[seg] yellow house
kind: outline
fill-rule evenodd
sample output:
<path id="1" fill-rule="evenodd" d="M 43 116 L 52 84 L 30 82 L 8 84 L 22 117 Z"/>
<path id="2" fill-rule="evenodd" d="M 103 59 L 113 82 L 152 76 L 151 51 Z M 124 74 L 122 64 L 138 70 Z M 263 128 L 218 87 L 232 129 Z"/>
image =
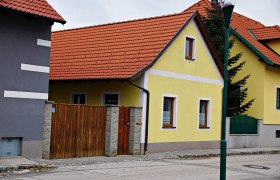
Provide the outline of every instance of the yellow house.
<path id="1" fill-rule="evenodd" d="M 237 28 L 234 30 L 232 30 L 236 40 L 236 44 L 232 52 L 243 52 L 243 59 L 246 60 L 246 64 L 239 75 L 243 77 L 246 73 L 251 75 L 248 81 L 249 93 L 248 91 L 249 97 L 247 98 L 256 98 L 254 105 L 249 109 L 248 114 L 258 119 L 262 119 L 264 124 L 268 124 L 273 125 L 280 124 L 280 107 L 279 103 L 280 89 L 280 55 L 279 57 L 280 49 L 280 30 L 279 26 L 270 27 L 266 27 L 261 24 L 251 20 L 253 25 L 250 27 L 246 21 L 249 20 L 242 20 L 248 25 L 241 28 Z M 245 36 L 245 33 L 247 33 L 251 36 Z"/>
<path id="2" fill-rule="evenodd" d="M 242 70 L 238 73 L 237 78 L 243 77 L 247 74 L 251 74 L 246 85 L 248 88 L 248 99 L 256 98 L 254 103 L 247 113 L 248 115 L 260 120 L 259 129 L 259 134 L 260 138 L 257 143 L 257 146 L 280 146 L 280 86 L 280 30 L 279 26 L 275 26 L 267 27 L 260 23 L 253 20 L 237 14 L 235 14 L 231 29 L 235 40 L 235 45 L 232 50 L 232 53 L 243 52 L 242 59 L 246 61 L 246 63 Z"/>
<path id="3" fill-rule="evenodd" d="M 199 15 L 196 11 L 189 11 L 175 14 L 122 22 L 54 32 L 52 36 L 51 62 L 49 96 L 49 100 L 59 103 L 66 103 L 100 105 L 134 106 L 143 107 L 142 122 L 141 145 L 148 143 L 148 152 L 202 148 L 219 148 L 223 79 L 221 75 L 222 67 L 217 55 L 210 42 Z M 146 97 L 148 92 L 150 96 Z"/>
<path id="4" fill-rule="evenodd" d="M 254 20 L 237 13 L 233 13 L 231 24 L 230 23 L 232 35 L 231 37 L 235 39 L 235 44 L 231 51 L 231 54 L 236 54 L 242 52 L 242 56 L 241 61 L 246 61 L 246 63 L 242 70 L 238 72 L 236 79 L 240 79 L 250 73 L 250 77 L 247 81 L 246 87 L 248 87 L 248 95 L 247 100 L 255 99 L 255 101 L 251 107 L 246 113 L 248 115 L 260 120 L 258 128 L 258 133 L 259 137 L 252 141 L 256 142 L 247 142 L 256 146 L 280 146 L 279 137 L 280 139 L 280 27 L 277 25 L 268 27 Z M 185 11 L 197 9 L 203 16 L 207 15 L 205 8 L 211 8 L 211 2 L 207 0 L 201 0 Z"/>

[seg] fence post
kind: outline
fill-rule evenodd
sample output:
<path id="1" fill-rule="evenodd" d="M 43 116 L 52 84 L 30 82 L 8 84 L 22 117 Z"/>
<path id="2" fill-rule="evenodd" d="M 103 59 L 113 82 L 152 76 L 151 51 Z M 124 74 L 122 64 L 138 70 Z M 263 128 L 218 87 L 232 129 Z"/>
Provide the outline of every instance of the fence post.
<path id="1" fill-rule="evenodd" d="M 106 121 L 106 127 L 105 146 L 105 155 L 108 156 L 112 157 L 113 156 L 117 156 L 118 138 L 118 131 L 119 113 L 119 107 L 109 106 L 108 108 L 107 106 Z"/>
<path id="2" fill-rule="evenodd" d="M 51 132 L 52 116 L 52 108 L 53 102 L 49 101 L 46 101 L 45 104 L 45 110 L 44 123 L 43 140 L 42 158 L 47 159 L 49 159 L 50 151 Z"/>
<path id="3" fill-rule="evenodd" d="M 130 110 L 130 122 L 129 139 L 129 154 L 134 155 L 140 155 L 141 153 L 140 142 L 141 144 L 141 136 L 142 118 L 142 108 L 138 107 L 131 107 Z"/>

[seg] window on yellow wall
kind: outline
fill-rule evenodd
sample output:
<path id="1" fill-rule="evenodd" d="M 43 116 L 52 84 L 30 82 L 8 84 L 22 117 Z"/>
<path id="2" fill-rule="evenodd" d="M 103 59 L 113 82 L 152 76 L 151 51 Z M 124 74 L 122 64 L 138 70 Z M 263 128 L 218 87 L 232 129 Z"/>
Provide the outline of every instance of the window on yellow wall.
<path id="1" fill-rule="evenodd" d="M 174 120 L 175 104 L 175 97 L 164 97 L 163 102 L 163 111 L 162 122 L 163 128 L 175 128 Z"/>
<path id="2" fill-rule="evenodd" d="M 280 86 L 278 89 L 277 87 L 276 101 L 276 107 L 279 111 L 280 109 Z"/>
<path id="3" fill-rule="evenodd" d="M 86 94 L 80 93 L 78 94 L 72 94 L 72 103 L 75 104 L 86 104 Z"/>
<path id="4" fill-rule="evenodd" d="M 194 58 L 194 46 L 195 40 L 193 38 L 187 37 L 186 36 L 185 45 L 185 59 L 193 60 Z"/>
<path id="5" fill-rule="evenodd" d="M 107 105 L 119 105 L 119 94 L 104 94 L 104 104 Z"/>
<path id="6" fill-rule="evenodd" d="M 204 128 L 209 128 L 209 110 L 210 112 L 209 104 L 210 104 L 209 100 L 200 100 L 199 107 L 199 128 L 203 129 Z"/>

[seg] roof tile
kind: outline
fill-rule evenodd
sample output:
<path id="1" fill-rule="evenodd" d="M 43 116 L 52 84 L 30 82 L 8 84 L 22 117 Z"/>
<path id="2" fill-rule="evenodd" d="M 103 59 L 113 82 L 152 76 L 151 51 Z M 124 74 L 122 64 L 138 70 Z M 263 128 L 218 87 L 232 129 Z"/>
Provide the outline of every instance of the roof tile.
<path id="1" fill-rule="evenodd" d="M 52 41 L 50 69 L 50 80 L 56 80 L 87 79 L 127 79 L 131 77 L 148 66 L 180 29 L 197 9 L 202 16 L 207 16 L 205 7 L 211 8 L 211 2 L 207 0 L 200 0 L 200 1 L 184 11 L 180 13 L 169 15 L 122 22 L 94 26 L 74 29 L 54 32 L 52 34 Z M 253 29 L 266 28 L 263 24 L 234 12 L 232 20 L 231 27 L 233 28 L 250 43 L 276 64 L 280 64 L 280 57 L 264 45 L 252 37 L 247 29 Z"/>
<path id="2" fill-rule="evenodd" d="M 54 32 L 52 34 L 51 65 L 50 79 L 53 80 L 80 79 L 120 79 L 129 78 L 142 69 L 149 65 L 152 61 L 184 24 L 190 17 L 193 13 L 185 12 L 186 13 L 181 13 L 169 15 L 115 23 L 88 27 Z"/>
<path id="3" fill-rule="evenodd" d="M 50 6 L 46 0 L 0 0 L 0 7 L 11 9 L 39 16 L 43 17 L 48 18 L 61 23 L 65 23 L 65 20 Z"/>
<path id="4" fill-rule="evenodd" d="M 244 38 L 260 52 L 269 59 L 276 65 L 280 65 L 280 56 L 274 52 L 265 45 L 258 41 L 259 40 L 263 40 L 269 38 L 279 38 L 279 26 L 267 27 L 262 24 L 261 23 L 242 15 L 234 12 L 232 18 L 231 23 L 231 27 L 239 34 Z M 198 9 L 199 13 L 203 16 L 207 16 L 207 13 L 205 7 L 211 8 L 211 2 L 207 0 L 201 0 L 189 8 L 184 11 L 188 11 Z M 248 30 L 251 30 L 257 38 L 256 40 L 253 36 L 252 36 Z M 263 33 L 266 31 L 270 32 L 269 33 L 269 36 L 267 33 Z"/>
<path id="5" fill-rule="evenodd" d="M 258 40 L 262 41 L 265 40 L 280 39 L 280 28 L 277 24 L 276 26 L 263 27 L 261 28 L 251 29 L 252 32 Z"/>

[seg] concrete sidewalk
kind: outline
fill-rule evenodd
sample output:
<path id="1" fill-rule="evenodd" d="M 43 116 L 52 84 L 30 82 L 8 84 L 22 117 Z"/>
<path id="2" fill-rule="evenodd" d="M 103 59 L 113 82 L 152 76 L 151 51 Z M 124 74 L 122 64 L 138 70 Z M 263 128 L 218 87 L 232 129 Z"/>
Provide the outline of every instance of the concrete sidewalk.
<path id="1" fill-rule="evenodd" d="M 106 157 L 102 156 L 98 157 L 73 158 L 69 159 L 54 159 L 50 160 L 42 159 L 32 159 L 30 160 L 20 157 L 0 158 L 0 172 L 13 171 L 13 170 L 30 169 L 53 168 L 59 166 L 71 165 L 75 166 L 84 165 L 113 162 L 136 161 L 147 161 L 151 160 L 172 159 L 186 158 L 191 159 L 200 158 L 215 157 L 219 156 L 221 150 L 217 149 L 212 149 L 210 150 L 191 150 L 171 152 L 158 153 L 154 153 L 146 155 L 140 156 L 131 156 L 129 155 L 113 157 Z M 252 148 L 232 149 L 228 149 L 227 154 L 232 156 L 233 155 L 239 155 L 262 154 L 280 154 L 280 147 L 267 147 L 265 148 Z"/>

